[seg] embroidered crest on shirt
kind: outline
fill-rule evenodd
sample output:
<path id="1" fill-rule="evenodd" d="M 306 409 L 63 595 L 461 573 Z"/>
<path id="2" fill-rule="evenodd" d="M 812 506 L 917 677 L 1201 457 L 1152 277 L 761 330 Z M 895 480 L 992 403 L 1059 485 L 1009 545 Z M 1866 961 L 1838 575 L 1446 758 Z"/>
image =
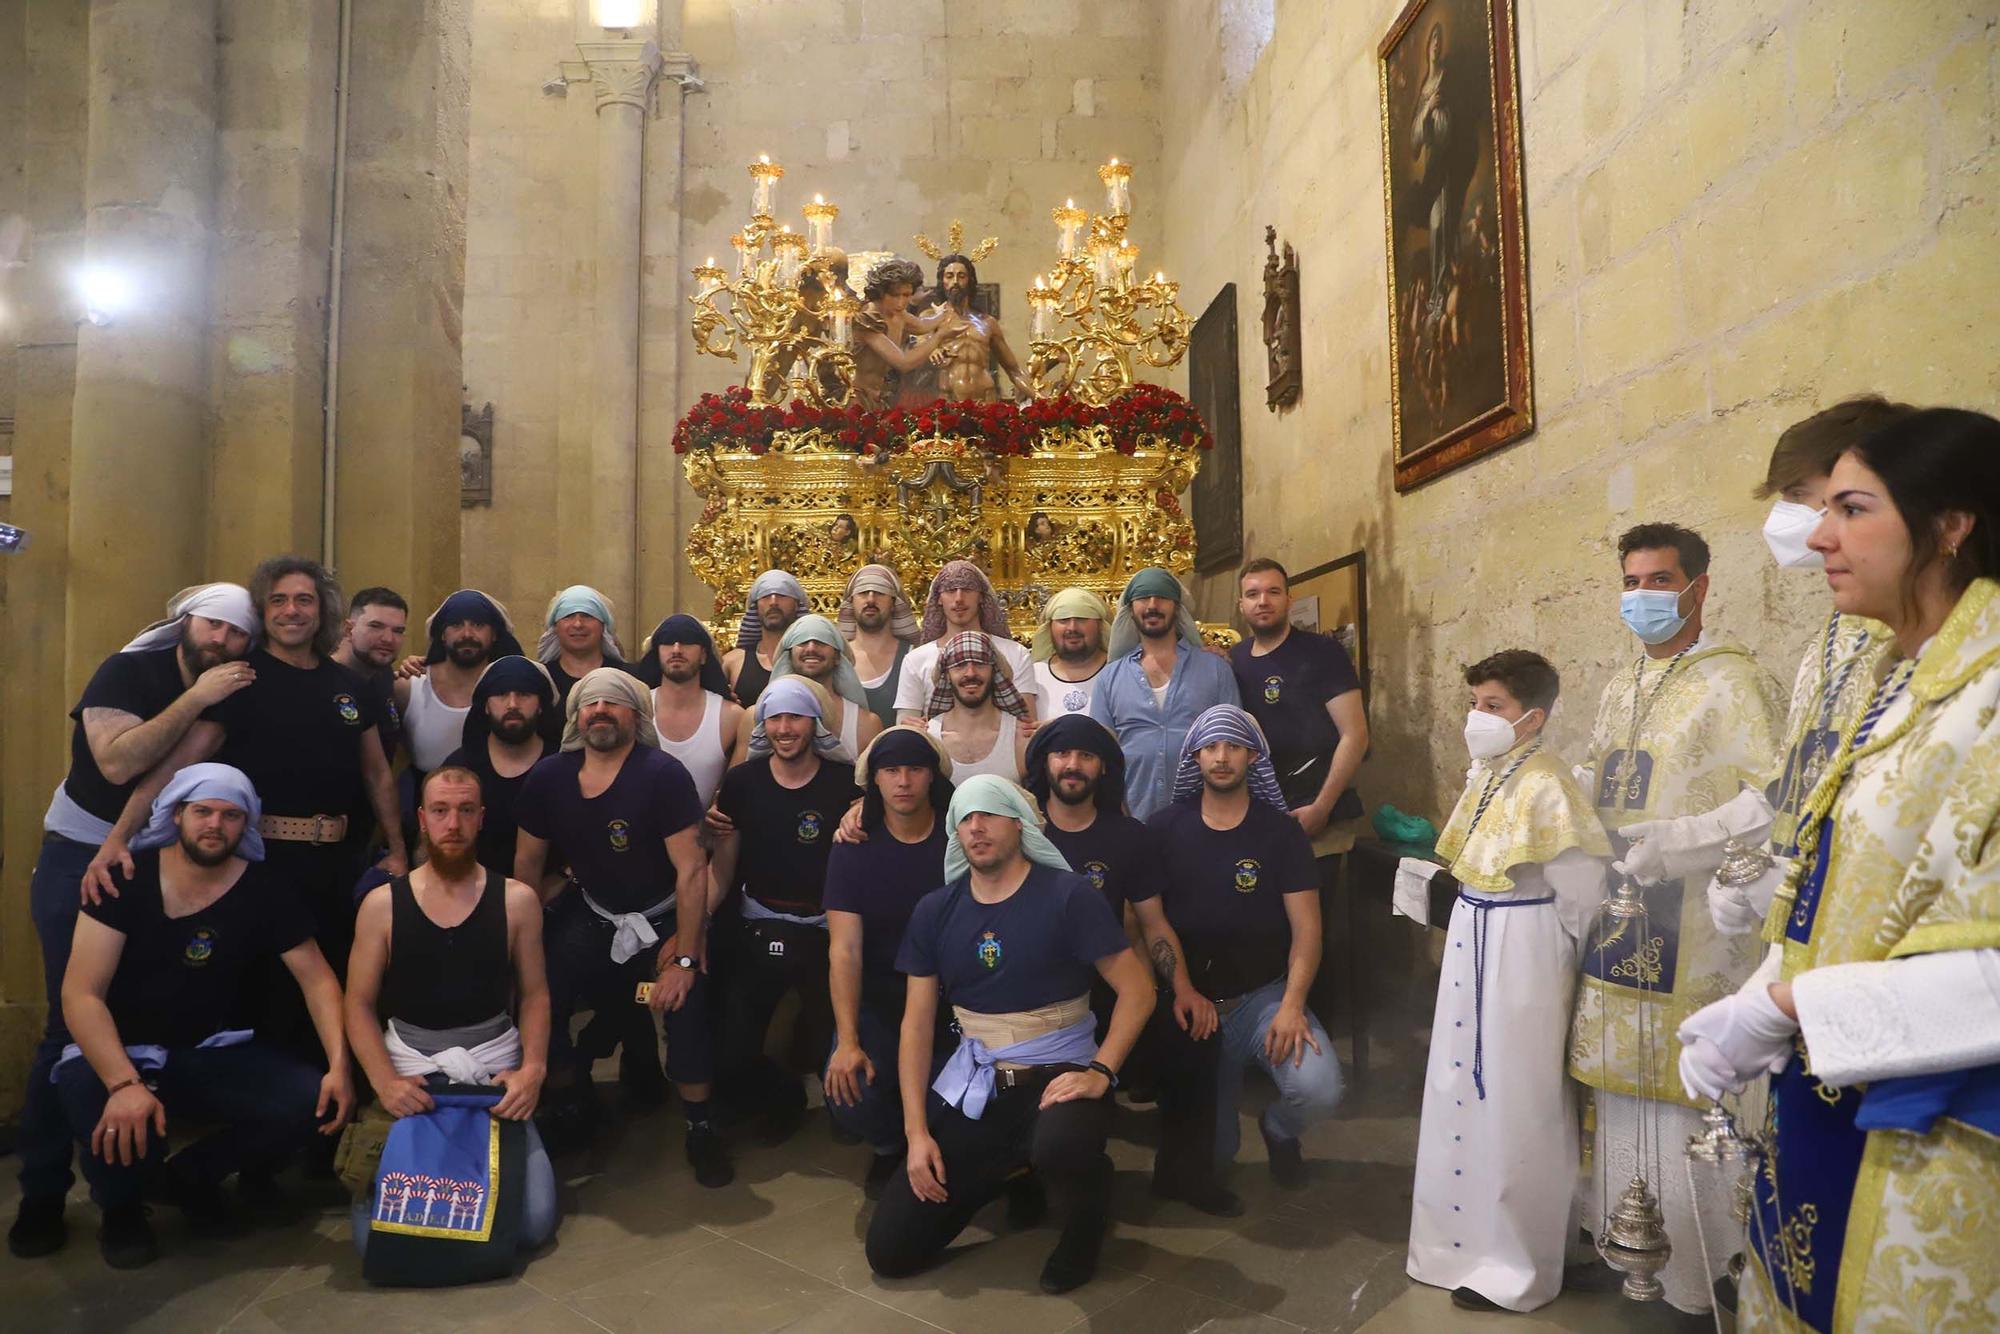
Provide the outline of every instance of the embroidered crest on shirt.
<path id="1" fill-rule="evenodd" d="M 809 844 L 817 841 L 821 833 L 823 825 L 822 817 L 818 811 L 805 811 L 800 814 L 797 829 L 797 840 L 803 844 Z"/>
<path id="2" fill-rule="evenodd" d="M 1247 894 L 1256 890 L 1262 865 L 1255 859 L 1242 859 L 1235 864 L 1233 881 L 1235 890 L 1240 893 Z"/>
<path id="3" fill-rule="evenodd" d="M 342 720 L 351 726 L 361 722 L 361 715 L 357 702 L 351 694 L 341 693 L 333 696 L 333 702 Z"/>
<path id="4" fill-rule="evenodd" d="M 987 930 L 982 933 L 977 946 L 977 956 L 981 965 L 989 970 L 997 969 L 1002 960 L 1003 954 L 1002 943 L 993 930 Z"/>
<path id="5" fill-rule="evenodd" d="M 1076 713 L 1084 711 L 1087 707 L 1089 702 L 1088 697 L 1082 689 L 1073 687 L 1064 693 L 1060 702 L 1064 711 L 1068 713 Z"/>
<path id="6" fill-rule="evenodd" d="M 1100 861 L 1091 861 L 1084 864 L 1082 871 L 1090 880 L 1095 888 L 1101 892 L 1104 888 L 1108 872 L 1106 864 Z"/>
<path id="7" fill-rule="evenodd" d="M 1283 677 L 1276 675 L 1272 675 L 1265 678 L 1263 684 L 1263 698 L 1265 702 L 1274 704 L 1280 702 L 1283 682 Z"/>
<path id="8" fill-rule="evenodd" d="M 199 927 L 191 934 L 184 951 L 184 961 L 188 966 L 199 967 L 205 965 L 212 956 L 215 940 L 215 931 L 209 927 Z"/>
<path id="9" fill-rule="evenodd" d="M 609 845 L 615 851 L 624 853 L 630 846 L 630 825 L 623 819 L 614 819 L 607 823 L 607 833 Z"/>

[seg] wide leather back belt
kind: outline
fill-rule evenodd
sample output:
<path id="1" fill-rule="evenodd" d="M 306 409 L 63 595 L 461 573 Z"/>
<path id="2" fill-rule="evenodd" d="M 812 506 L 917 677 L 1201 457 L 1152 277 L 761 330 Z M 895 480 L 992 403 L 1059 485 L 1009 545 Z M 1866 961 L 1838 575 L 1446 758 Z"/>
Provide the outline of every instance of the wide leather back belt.
<path id="1" fill-rule="evenodd" d="M 345 838 L 349 822 L 347 816 L 317 815 L 306 817 L 291 817 L 266 814 L 260 817 L 259 831 L 265 839 L 323 845 L 338 843 Z"/>

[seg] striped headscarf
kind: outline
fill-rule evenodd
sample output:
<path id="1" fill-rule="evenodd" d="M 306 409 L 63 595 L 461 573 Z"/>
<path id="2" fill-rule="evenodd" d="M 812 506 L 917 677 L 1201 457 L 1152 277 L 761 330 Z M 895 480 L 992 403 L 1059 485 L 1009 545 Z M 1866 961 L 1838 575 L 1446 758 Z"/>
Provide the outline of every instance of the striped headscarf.
<path id="1" fill-rule="evenodd" d="M 1231 742 L 1249 749 L 1253 755 L 1246 780 L 1252 797 L 1287 815 L 1290 810 L 1281 790 L 1264 733 L 1254 717 L 1236 705 L 1218 704 L 1202 712 L 1190 727 L 1182 747 L 1173 790 L 1173 800 L 1177 802 L 1201 795 L 1204 786 L 1198 753 L 1206 745 L 1217 742 Z"/>
<path id="2" fill-rule="evenodd" d="M 946 622 L 940 599 L 943 591 L 976 590 L 980 593 L 978 624 L 985 633 L 1005 637 L 1009 634 L 1004 609 L 987 575 L 970 560 L 954 560 L 945 565 L 930 584 L 922 624 L 923 642 L 941 639 L 946 633 Z"/>
<path id="3" fill-rule="evenodd" d="M 913 645 L 920 642 L 921 628 L 899 576 L 886 565 L 870 564 L 864 566 L 849 579 L 838 610 L 837 623 L 842 633 L 851 640 L 858 634 L 859 626 L 854 610 L 854 600 L 862 592 L 875 592 L 891 597 L 890 630 L 896 638 Z"/>
<path id="4" fill-rule="evenodd" d="M 810 600 L 798 579 L 788 571 L 774 568 L 763 572 L 754 580 L 748 592 L 746 609 L 739 625 L 736 647 L 753 652 L 762 640 L 763 626 L 757 604 L 761 598 L 774 594 L 788 596 L 795 600 L 797 613 L 810 610 Z"/>
<path id="5" fill-rule="evenodd" d="M 1008 669 L 988 635 L 979 631 L 962 631 L 940 643 L 931 694 L 925 712 L 926 719 L 940 715 L 954 706 L 956 697 L 950 678 L 951 668 L 982 661 L 990 666 L 993 674 L 992 699 L 997 707 L 1019 719 L 1026 718 L 1027 706 L 1012 680 Z"/>

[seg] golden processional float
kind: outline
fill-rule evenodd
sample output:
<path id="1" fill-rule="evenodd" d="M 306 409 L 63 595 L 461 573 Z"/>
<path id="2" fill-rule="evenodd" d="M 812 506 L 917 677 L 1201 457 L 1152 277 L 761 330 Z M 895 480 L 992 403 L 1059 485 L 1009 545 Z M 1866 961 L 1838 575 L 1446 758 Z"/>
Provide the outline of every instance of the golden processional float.
<path id="1" fill-rule="evenodd" d="M 833 616 L 853 571 L 874 560 L 896 569 L 919 605 L 934 572 L 950 559 L 971 559 L 987 572 L 1005 605 L 1011 631 L 1025 641 L 1052 591 L 1079 584 L 1114 602 L 1134 571 L 1155 564 L 1186 575 L 1195 556 L 1194 531 L 1179 502 L 1212 439 L 1194 408 L 1169 389 L 1135 380 L 1135 369 L 1173 367 L 1186 353 L 1190 324 L 1165 273 L 1136 277 L 1138 248 L 1129 237 L 1131 166 L 1114 159 L 1100 168 L 1107 210 L 1097 215 L 1069 201 L 1052 211 L 1060 242 L 1055 264 L 1027 290 L 1032 333 L 1022 376 L 1030 397 L 1018 403 L 997 399 L 980 341 L 972 353 L 986 389 L 976 398 L 906 392 L 870 403 L 855 391 L 864 329 L 872 315 L 849 284 L 848 258 L 831 241 L 838 207 L 819 196 L 803 207 L 806 234 L 775 220 L 780 165 L 763 156 L 748 168 L 753 184 L 751 217 L 729 240 L 736 257 L 733 274 L 710 260 L 694 269 L 692 332 L 698 353 L 749 362 L 745 383 L 720 394 L 705 394 L 677 425 L 673 445 L 705 506 L 688 539 L 689 565 L 715 592 L 714 624 L 728 633 L 758 572 L 776 566 L 797 575 L 817 611 Z M 968 332 L 991 342 L 998 325 L 981 315 Z M 946 252 L 918 236 L 929 257 L 947 260 Z M 952 337 L 937 356 L 948 364 L 960 339 Z M 1216 642 L 1234 642 L 1233 630 L 1207 629 Z M 968 257 L 981 258 L 998 243 L 988 237 Z M 950 249 L 962 247 L 962 228 L 952 223 Z"/>

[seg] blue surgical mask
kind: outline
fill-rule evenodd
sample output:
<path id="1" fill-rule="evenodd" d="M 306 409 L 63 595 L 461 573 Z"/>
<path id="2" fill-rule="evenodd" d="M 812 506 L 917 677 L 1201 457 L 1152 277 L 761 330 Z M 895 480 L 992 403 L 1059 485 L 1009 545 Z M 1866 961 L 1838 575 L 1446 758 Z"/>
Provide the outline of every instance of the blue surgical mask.
<path id="1" fill-rule="evenodd" d="M 1680 633 L 1689 618 L 1679 610 L 1682 593 L 1653 590 L 1626 590 L 1621 597 L 1621 617 L 1630 630 L 1647 645 L 1656 645 L 1670 640 Z"/>

